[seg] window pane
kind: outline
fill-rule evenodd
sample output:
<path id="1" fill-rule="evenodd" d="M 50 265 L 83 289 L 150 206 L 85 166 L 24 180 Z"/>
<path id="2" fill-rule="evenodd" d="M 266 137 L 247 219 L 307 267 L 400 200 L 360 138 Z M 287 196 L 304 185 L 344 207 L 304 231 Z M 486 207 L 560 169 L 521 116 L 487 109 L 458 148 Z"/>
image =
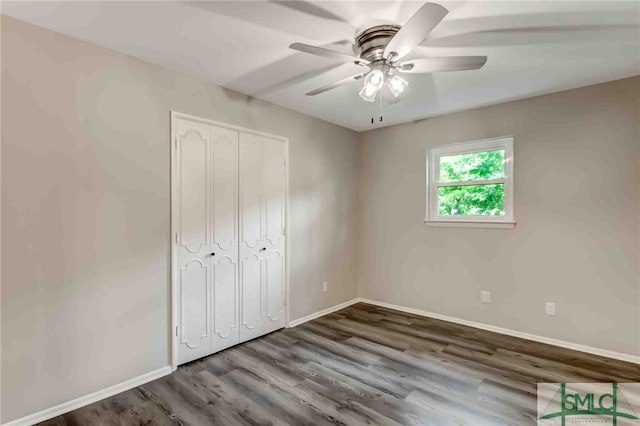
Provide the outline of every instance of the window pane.
<path id="1" fill-rule="evenodd" d="M 496 150 L 494 151 L 488 151 L 462 154 L 440 157 L 440 182 L 483 180 L 504 178 L 504 160 L 505 150 Z"/>
<path id="2" fill-rule="evenodd" d="M 474 185 L 456 186 L 438 187 L 438 215 L 445 216 L 502 216 L 505 214 L 504 209 L 504 184 L 494 184 L 490 185 Z"/>

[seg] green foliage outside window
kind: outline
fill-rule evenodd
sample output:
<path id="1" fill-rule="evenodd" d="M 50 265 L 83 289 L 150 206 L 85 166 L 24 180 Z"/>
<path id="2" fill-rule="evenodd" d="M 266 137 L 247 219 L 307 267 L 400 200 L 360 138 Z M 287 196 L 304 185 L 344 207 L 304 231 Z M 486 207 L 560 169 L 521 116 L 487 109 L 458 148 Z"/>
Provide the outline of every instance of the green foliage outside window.
<path id="1" fill-rule="evenodd" d="M 438 188 L 438 215 L 482 215 L 499 216 L 504 215 L 504 184 L 490 184 L 486 185 L 447 186 Z M 503 150 L 489 151 L 448 156 L 440 157 L 440 182 L 460 182 L 497 179 L 504 178 L 504 149 Z"/>

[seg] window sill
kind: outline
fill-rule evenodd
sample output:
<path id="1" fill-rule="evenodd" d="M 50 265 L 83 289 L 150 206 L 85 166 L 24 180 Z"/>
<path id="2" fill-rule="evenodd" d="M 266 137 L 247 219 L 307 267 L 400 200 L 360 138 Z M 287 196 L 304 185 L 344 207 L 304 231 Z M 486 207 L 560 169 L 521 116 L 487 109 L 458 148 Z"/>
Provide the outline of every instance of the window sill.
<path id="1" fill-rule="evenodd" d="M 499 221 L 501 222 L 477 221 L 463 221 L 441 220 L 426 219 L 424 222 L 426 226 L 433 227 L 443 227 L 466 228 L 475 228 L 498 229 L 513 229 L 517 222 Z"/>

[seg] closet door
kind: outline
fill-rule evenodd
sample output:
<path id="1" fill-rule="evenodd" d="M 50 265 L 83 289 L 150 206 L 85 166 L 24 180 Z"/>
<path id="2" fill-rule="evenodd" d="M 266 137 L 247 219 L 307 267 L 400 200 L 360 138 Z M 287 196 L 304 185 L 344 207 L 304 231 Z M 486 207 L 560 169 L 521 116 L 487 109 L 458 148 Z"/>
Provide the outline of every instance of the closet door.
<path id="1" fill-rule="evenodd" d="M 211 249 L 211 230 L 209 225 L 211 216 L 210 159 L 210 126 L 183 120 L 176 120 L 177 132 L 176 150 L 177 184 L 177 214 L 179 219 L 176 225 L 177 266 L 178 350 L 178 362 L 183 363 L 208 355 L 211 351 L 212 341 L 211 302 L 212 304 L 211 267 L 210 257 Z"/>
<path id="2" fill-rule="evenodd" d="M 239 251 L 240 269 L 240 340 L 245 341 L 263 334 L 265 313 L 263 300 L 264 296 L 264 228 L 263 177 L 263 144 L 260 138 L 251 134 L 240 133 L 239 161 L 240 177 L 240 246 Z"/>
<path id="3" fill-rule="evenodd" d="M 175 232 L 175 280 L 174 284 L 176 315 L 177 364 L 182 364 L 281 328 L 285 326 L 285 267 L 286 143 L 280 140 L 175 117 L 174 124 L 175 148 L 174 155 L 172 225 Z"/>
<path id="4" fill-rule="evenodd" d="M 286 157 L 285 142 L 264 137 L 263 142 L 264 167 L 263 174 L 265 213 L 265 238 L 263 247 L 267 249 L 263 251 L 265 270 L 265 333 L 270 332 L 285 326 L 285 309 L 284 304 L 285 296 L 284 292 L 285 286 L 285 229 L 286 167 L 285 163 Z"/>
<path id="5" fill-rule="evenodd" d="M 212 249 L 210 258 L 212 275 L 212 324 L 213 332 L 212 353 L 239 343 L 238 253 L 238 132 L 223 128 L 211 127 L 211 162 L 212 166 L 211 185 L 211 231 Z"/>
<path id="6" fill-rule="evenodd" d="M 284 237 L 285 205 L 285 149 L 284 142 L 261 136 L 241 132 L 239 153 L 240 175 L 240 300 L 240 340 L 245 341 L 283 327 L 284 320 L 285 241 Z"/>

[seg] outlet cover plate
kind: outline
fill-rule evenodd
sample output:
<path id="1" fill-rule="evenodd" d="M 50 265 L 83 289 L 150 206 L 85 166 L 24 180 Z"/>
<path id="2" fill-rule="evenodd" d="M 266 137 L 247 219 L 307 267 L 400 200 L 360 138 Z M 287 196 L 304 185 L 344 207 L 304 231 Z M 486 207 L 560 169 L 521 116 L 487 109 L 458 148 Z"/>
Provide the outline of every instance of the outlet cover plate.
<path id="1" fill-rule="evenodd" d="M 545 311 L 547 315 L 555 316 L 556 314 L 556 304 L 552 302 L 547 302 L 545 305 Z"/>

